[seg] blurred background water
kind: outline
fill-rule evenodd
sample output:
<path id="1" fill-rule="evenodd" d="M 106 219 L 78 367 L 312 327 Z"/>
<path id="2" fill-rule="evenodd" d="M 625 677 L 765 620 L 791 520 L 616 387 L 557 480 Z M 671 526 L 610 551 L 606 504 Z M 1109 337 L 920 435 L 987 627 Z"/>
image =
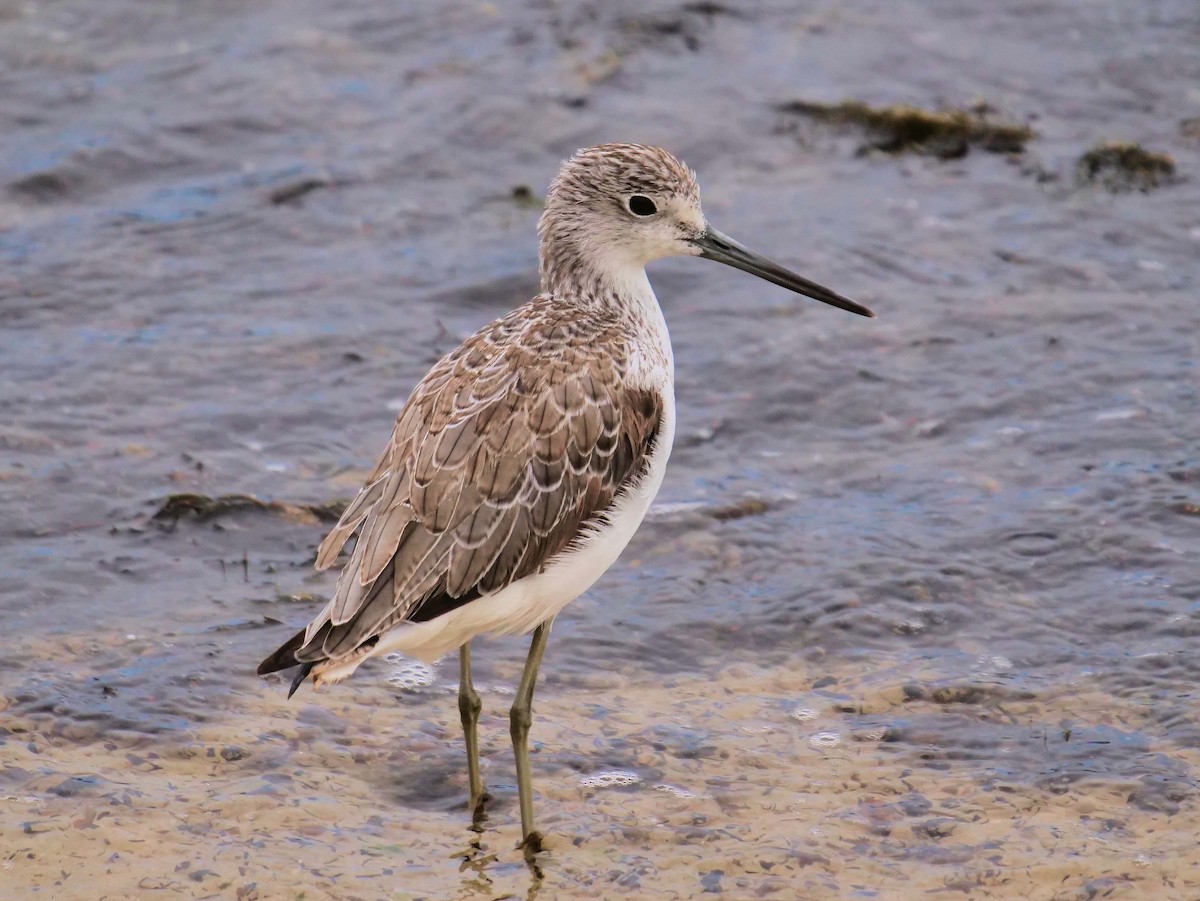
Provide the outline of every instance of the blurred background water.
<path id="1" fill-rule="evenodd" d="M 22 836 L 0 874 L 6 897 L 97 897 L 98 879 L 117 897 L 133 886 L 198 897 L 504 897 L 506 892 L 886 898 L 935 887 L 982 897 L 1194 896 L 1200 600 L 1200 262 L 1200 13 L 1193 2 L 610 3 L 80 3 L 0 3 L 0 792 L 6 829 Z M 877 310 L 864 322 L 696 260 L 665 261 L 650 272 L 675 339 L 680 417 L 676 450 L 657 505 L 619 565 L 557 622 L 539 702 L 535 779 L 561 843 L 539 884 L 513 854 L 515 808 L 503 718 L 524 642 L 498 639 L 476 652 L 493 734 L 484 750 L 497 801 L 482 844 L 467 831 L 452 666 L 372 665 L 353 682 L 285 705 L 280 686 L 253 677 L 256 662 L 316 611 L 333 582 L 310 568 L 326 505 L 353 495 L 412 385 L 445 350 L 536 291 L 538 198 L 560 161 L 577 147 L 614 139 L 663 144 L 698 169 L 710 219 L 743 242 Z M 863 134 L 788 111 L 788 103 L 845 101 L 979 109 L 1035 129 L 1022 153 L 862 153 Z M 1155 190 L 1116 191 L 1079 180 L 1079 156 L 1112 139 L 1171 154 L 1178 172 Z M 255 495 L 276 507 L 152 519 L 169 495 Z M 1053 811 L 1035 840 L 1018 827 L 1040 810 Z M 321 847 L 328 862 L 283 872 Z"/>

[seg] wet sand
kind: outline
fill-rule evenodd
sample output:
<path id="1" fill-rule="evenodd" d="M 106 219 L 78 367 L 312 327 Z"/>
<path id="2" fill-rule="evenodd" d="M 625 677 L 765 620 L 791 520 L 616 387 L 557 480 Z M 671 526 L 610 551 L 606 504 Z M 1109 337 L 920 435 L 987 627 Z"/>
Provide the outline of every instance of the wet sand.
<path id="1" fill-rule="evenodd" d="M 380 4 L 374 0 L 161 4 L 67 1 L 0 7 L 0 714 L 0 897 L 406 898 L 590 897 L 1196 899 L 1200 636 L 1200 177 L 1200 20 L 1193 0 L 1128 4 L 1042 0 L 1017 6 L 936 2 Z M 521 640 L 487 642 L 475 654 L 484 696 L 486 774 L 496 797 L 481 834 L 469 829 L 451 660 L 429 673 L 378 666 L 345 685 L 285 702 L 283 683 L 257 680 L 255 664 L 318 610 L 332 583 L 310 568 L 326 514 L 362 483 L 409 388 L 440 354 L 535 291 L 537 199 L 562 158 L 581 144 L 632 139 L 664 144 L 696 166 L 714 225 L 880 313 L 862 322 L 697 260 L 667 261 L 650 272 L 676 343 L 679 437 L 658 503 L 621 562 L 557 621 L 536 703 L 534 768 L 540 821 L 551 837 L 538 884 L 520 855 L 506 712 L 525 649 Z M 912 143 L 803 110 L 869 111 L 873 127 L 953 110 L 1013 125 L 1021 141 L 966 135 Z M 168 497 L 252 495 L 265 503 L 194 515 Z M 1109 165 L 1141 147 L 1155 177 L 1122 180 Z"/>
<path id="2" fill-rule="evenodd" d="M 482 750 L 492 801 L 480 833 L 468 829 L 463 759 L 454 707 L 453 660 L 394 674 L 408 689 L 369 679 L 352 693 L 327 690 L 289 705 L 273 692 L 210 698 L 210 723 L 158 738 L 102 731 L 86 723 L 63 724 L 46 716 L 7 717 L 3 775 L 6 794 L 0 827 L 11 839 L 4 855 L 4 879 L 32 897 L 95 899 L 125 897 L 136 888 L 170 897 L 317 898 L 697 897 L 708 890 L 737 898 L 979 897 L 1045 899 L 1195 897 L 1199 891 L 1196 809 L 1160 780 L 1111 777 L 1103 763 L 1127 753 L 1152 722 L 1143 703 L 1119 700 L 1085 685 L 1047 700 L 1010 689 L 1004 666 L 967 684 L 944 680 L 932 661 L 910 672 L 875 672 L 797 661 L 765 669 L 742 663 L 701 678 L 637 679 L 595 676 L 564 684 L 552 674 L 537 706 L 534 761 L 540 824 L 550 835 L 537 878 L 515 846 L 519 832 L 503 690 L 485 685 Z M 1200 751 L 1160 743 L 1136 748 L 1183 775 L 1195 771 Z M 946 746 L 935 740 L 957 724 L 994 735 L 996 747 Z M 80 647 L 64 661 L 81 681 L 103 682 Z M 1022 773 L 1031 754 L 1040 758 L 1043 775 L 1032 783 Z"/>

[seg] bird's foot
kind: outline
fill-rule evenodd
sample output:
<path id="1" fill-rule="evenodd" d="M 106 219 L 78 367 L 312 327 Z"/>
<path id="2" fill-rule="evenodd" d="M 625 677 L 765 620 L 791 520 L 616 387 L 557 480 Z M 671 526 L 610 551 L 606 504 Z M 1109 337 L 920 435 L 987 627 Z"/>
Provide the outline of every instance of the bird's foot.
<path id="1" fill-rule="evenodd" d="M 540 832 L 535 830 L 526 835 L 518 847 L 524 851 L 527 857 L 531 855 L 535 855 L 544 852 L 546 849 L 544 845 L 544 835 Z"/>
<path id="2" fill-rule="evenodd" d="M 518 847 L 523 851 L 525 861 L 535 880 L 540 882 L 544 876 L 543 871 L 537 860 L 537 856 L 545 851 L 543 834 L 535 830 L 526 835 Z"/>
<path id="3" fill-rule="evenodd" d="M 472 795 L 468 802 L 468 808 L 472 814 L 472 830 L 478 832 L 483 832 L 483 825 L 487 819 L 486 806 L 492 799 L 491 794 L 484 789 L 479 795 Z"/>

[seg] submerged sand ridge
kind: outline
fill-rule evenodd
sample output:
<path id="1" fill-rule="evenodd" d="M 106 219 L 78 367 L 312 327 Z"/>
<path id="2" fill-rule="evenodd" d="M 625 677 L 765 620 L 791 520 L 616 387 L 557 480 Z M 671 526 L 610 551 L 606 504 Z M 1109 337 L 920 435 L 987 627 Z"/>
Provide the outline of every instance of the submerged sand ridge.
<path id="1" fill-rule="evenodd" d="M 27 686 L 6 684 L 1 779 L 4 897 L 119 898 L 137 891 L 192 898 L 694 897 L 706 891 L 733 898 L 846 898 L 894 887 L 893 898 L 948 891 L 974 898 L 1193 897 L 1200 889 L 1194 836 L 1200 824 L 1193 779 L 1200 751 L 1151 740 L 1150 710 L 1083 684 L 1047 697 L 1006 687 L 992 673 L 957 681 L 929 665 L 921 673 L 792 662 L 785 666 L 730 665 L 707 678 L 594 677 L 589 684 L 551 679 L 539 697 L 534 759 L 541 823 L 551 838 L 539 882 L 514 846 L 519 832 L 503 688 L 486 685 L 482 746 L 486 777 L 495 798 L 480 834 L 472 833 L 465 809 L 465 772 L 454 700 L 454 667 L 443 664 L 414 681 L 412 666 L 400 672 L 401 691 L 377 676 L 284 702 L 278 686 L 213 694 L 205 722 L 146 734 L 40 707 Z M 85 657 L 59 660 L 80 682 L 100 681 Z M 958 733 L 960 741 L 936 743 L 933 736 Z"/>

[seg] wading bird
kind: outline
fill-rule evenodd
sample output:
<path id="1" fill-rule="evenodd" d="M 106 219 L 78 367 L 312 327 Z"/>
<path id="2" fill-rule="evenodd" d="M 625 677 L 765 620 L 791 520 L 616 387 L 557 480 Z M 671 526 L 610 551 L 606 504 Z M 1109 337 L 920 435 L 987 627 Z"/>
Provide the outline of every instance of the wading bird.
<path id="1" fill-rule="evenodd" d="M 638 527 L 661 484 L 675 431 L 674 360 L 667 325 L 643 267 L 652 260 L 681 255 L 716 260 L 817 300 L 870 318 L 870 310 L 757 255 L 707 224 L 694 172 L 663 149 L 633 144 L 608 144 L 579 151 L 563 165 L 550 187 L 539 223 L 541 294 L 481 330 L 439 361 L 417 385 L 399 415 L 389 443 L 366 483 L 318 549 L 317 567 L 331 567 L 352 535 L 357 537 L 327 607 L 257 668 L 260 675 L 299 665 L 289 696 L 311 675 L 315 685 L 338 682 L 372 656 L 398 651 L 428 661 L 458 648 L 460 660 L 459 705 L 466 743 L 471 808 L 479 817 L 485 797 L 476 731 L 482 703 L 471 682 L 470 640 L 482 634 L 534 633 L 511 716 L 523 840 L 527 853 L 542 844 L 534 820 L 527 741 L 535 683 L 553 618 L 613 564 Z"/>

